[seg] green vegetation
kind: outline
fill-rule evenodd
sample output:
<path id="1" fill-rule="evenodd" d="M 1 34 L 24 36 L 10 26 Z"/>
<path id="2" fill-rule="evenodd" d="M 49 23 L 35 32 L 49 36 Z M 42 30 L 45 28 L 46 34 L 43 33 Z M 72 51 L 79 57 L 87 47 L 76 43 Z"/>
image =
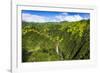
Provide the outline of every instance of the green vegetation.
<path id="1" fill-rule="evenodd" d="M 85 60 L 90 58 L 90 20 L 80 20 L 82 21 L 70 22 L 65 21 L 59 22 L 50 22 L 40 23 L 26 22 L 22 22 L 22 62 L 32 62 L 49 61 L 56 61 L 73 60 Z"/>

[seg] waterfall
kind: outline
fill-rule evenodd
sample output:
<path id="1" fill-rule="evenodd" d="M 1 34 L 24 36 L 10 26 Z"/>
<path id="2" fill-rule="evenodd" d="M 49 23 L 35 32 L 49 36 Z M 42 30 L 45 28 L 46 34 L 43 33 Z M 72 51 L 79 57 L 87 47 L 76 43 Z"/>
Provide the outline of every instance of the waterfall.
<path id="1" fill-rule="evenodd" d="M 56 45 L 56 52 L 59 56 L 59 52 L 58 45 Z"/>

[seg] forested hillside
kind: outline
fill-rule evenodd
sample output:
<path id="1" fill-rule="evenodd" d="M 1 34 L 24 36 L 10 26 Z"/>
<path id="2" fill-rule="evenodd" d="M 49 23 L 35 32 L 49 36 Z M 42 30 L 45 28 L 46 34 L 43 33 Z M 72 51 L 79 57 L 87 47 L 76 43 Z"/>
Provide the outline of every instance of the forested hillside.
<path id="1" fill-rule="evenodd" d="M 65 21 L 59 22 L 48 22 L 42 23 L 26 22 L 22 22 L 22 62 L 33 62 L 50 61 L 62 61 L 67 60 L 65 61 L 70 60 L 83 60 L 90 59 L 90 20 L 80 20 L 82 21 L 69 22 Z"/>

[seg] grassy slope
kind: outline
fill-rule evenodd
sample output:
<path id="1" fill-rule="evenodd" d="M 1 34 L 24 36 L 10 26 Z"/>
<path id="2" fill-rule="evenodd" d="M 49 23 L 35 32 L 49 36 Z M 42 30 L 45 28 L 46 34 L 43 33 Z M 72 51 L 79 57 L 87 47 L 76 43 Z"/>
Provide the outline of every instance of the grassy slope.
<path id="1" fill-rule="evenodd" d="M 90 57 L 90 45 L 89 47 L 90 41 L 90 25 L 89 20 L 81 20 L 83 21 L 71 22 L 67 22 L 65 21 L 57 23 L 59 22 L 57 22 L 53 23 L 55 22 L 41 23 L 32 23 L 22 22 L 22 61 L 25 62 L 34 62 L 45 61 L 49 61 L 66 60 L 77 60 L 82 59 L 82 60 L 91 58 Z"/>

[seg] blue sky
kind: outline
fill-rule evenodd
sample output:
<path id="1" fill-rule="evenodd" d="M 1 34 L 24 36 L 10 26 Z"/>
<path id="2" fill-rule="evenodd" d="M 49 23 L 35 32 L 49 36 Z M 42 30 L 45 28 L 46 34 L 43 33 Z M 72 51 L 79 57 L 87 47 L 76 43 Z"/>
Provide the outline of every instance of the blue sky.
<path id="1" fill-rule="evenodd" d="M 88 13 L 74 12 L 56 12 L 44 11 L 40 11 L 26 10 L 22 10 L 22 20 L 28 22 L 54 22 L 67 21 L 72 22 L 73 21 L 77 21 L 90 19 L 90 14 Z"/>

